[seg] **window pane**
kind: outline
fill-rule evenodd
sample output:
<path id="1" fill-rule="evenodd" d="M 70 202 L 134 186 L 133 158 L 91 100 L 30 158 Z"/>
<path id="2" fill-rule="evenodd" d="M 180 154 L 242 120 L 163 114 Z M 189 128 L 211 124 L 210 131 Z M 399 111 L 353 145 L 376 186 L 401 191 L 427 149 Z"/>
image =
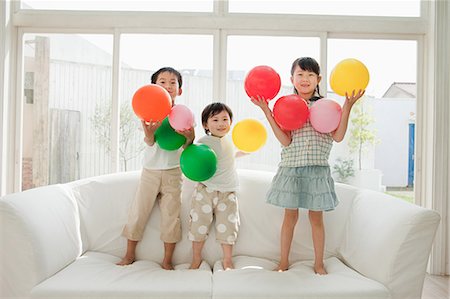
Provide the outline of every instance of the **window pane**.
<path id="1" fill-rule="evenodd" d="M 317 0 L 313 1 L 309 0 L 284 0 L 280 1 L 268 0 L 229 0 L 229 8 L 230 12 L 245 13 L 264 13 L 287 14 L 306 14 L 329 15 L 376 16 L 389 16 L 412 17 L 416 17 L 420 16 L 420 0 L 397 0 L 393 1 L 383 0 L 352 0 L 348 1 L 338 0 Z"/>
<path id="2" fill-rule="evenodd" d="M 37 9 L 60 10 L 83 10 L 118 11 L 157 11 L 186 12 L 212 12 L 213 8 L 213 0 L 132 0 L 128 1 L 94 0 L 55 0 L 51 1 L 31 0 L 21 0 L 21 9 Z"/>
<path id="3" fill-rule="evenodd" d="M 253 118 L 262 122 L 267 130 L 268 136 L 266 144 L 258 151 L 247 156 L 237 159 L 237 165 L 241 168 L 275 170 L 280 160 L 280 156 L 281 148 L 280 144 L 271 131 L 270 126 L 261 110 L 251 102 L 244 89 L 244 80 L 247 73 L 254 67 L 260 65 L 267 65 L 273 68 L 281 76 L 282 86 L 280 92 L 268 105 L 272 107 L 276 99 L 284 95 L 293 94 L 293 89 L 290 79 L 290 70 L 293 61 L 300 56 L 309 56 L 313 57 L 319 61 L 320 49 L 320 38 L 308 37 L 236 36 L 230 36 L 228 39 L 228 60 L 227 97 L 226 101 L 234 113 L 234 124 L 246 118 Z"/>
<path id="4" fill-rule="evenodd" d="M 416 103 L 417 51 L 417 41 L 387 40 L 351 40 L 329 39 L 328 44 L 328 64 L 330 73 L 337 63 L 346 58 L 356 58 L 365 64 L 369 71 L 370 80 L 363 100 L 352 109 L 348 130 L 344 142 L 334 145 L 330 160 L 335 165 L 342 168 L 343 164 L 336 160 L 353 160 L 356 173 L 355 177 L 349 178 L 347 182 L 378 190 L 385 190 L 410 201 L 414 200 L 413 186 L 414 182 L 414 142 Z M 328 97 L 333 98 L 342 104 L 344 98 L 329 91 Z"/>
<path id="5" fill-rule="evenodd" d="M 205 105 L 212 101 L 212 91 L 213 37 L 204 35 L 192 35 L 124 34 L 121 39 L 121 92 L 120 96 L 122 120 L 120 125 L 121 129 L 120 170 L 131 170 L 142 169 L 142 152 L 144 148 L 143 134 L 139 120 L 131 111 L 131 100 L 136 90 L 144 85 L 150 84 L 152 74 L 162 67 L 172 67 L 181 72 L 183 80 L 182 95 L 177 97 L 176 103 L 187 105 L 194 113 L 196 122 L 196 135 L 201 137 L 204 133 L 201 124 L 200 114 Z M 128 131 L 131 125 L 135 129 Z"/>
<path id="6" fill-rule="evenodd" d="M 110 172 L 110 143 L 109 139 L 111 96 L 112 36 L 104 35 L 46 34 L 25 34 L 23 48 L 24 58 L 24 73 L 23 150 L 23 190 L 49 184 L 60 183 Z"/>

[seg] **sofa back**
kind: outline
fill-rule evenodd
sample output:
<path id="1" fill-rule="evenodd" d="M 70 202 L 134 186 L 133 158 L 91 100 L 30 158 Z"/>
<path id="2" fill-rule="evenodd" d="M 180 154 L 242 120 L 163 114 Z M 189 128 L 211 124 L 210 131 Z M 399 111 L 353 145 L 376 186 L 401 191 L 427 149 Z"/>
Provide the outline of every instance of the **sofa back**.
<path id="1" fill-rule="evenodd" d="M 33 286 L 51 276 L 62 268 L 73 262 L 81 253 L 82 243 L 80 233 L 79 215 L 76 202 L 69 188 L 65 185 L 53 185 L 33 189 L 23 192 L 6 195 L 0 199 L 0 225 L 1 231 L 0 246 L 1 250 L 0 265 L 0 298 L 5 294 L 9 296 L 26 297 Z"/>
<path id="2" fill-rule="evenodd" d="M 70 184 L 78 201 L 81 223 L 81 232 L 83 243 L 83 250 L 98 251 L 122 257 L 126 250 L 126 239 L 121 236 L 121 232 L 127 220 L 128 209 L 133 199 L 137 188 L 140 175 L 140 171 L 135 171 L 91 178 L 75 182 Z M 243 255 L 259 257 L 274 260 L 279 260 L 280 229 L 283 219 L 284 209 L 265 203 L 265 196 L 270 186 L 274 173 L 270 172 L 247 170 L 238 170 L 240 187 L 238 198 L 241 224 L 238 239 L 234 248 L 234 255 Z M 353 200 L 358 193 L 357 189 L 346 185 L 336 184 L 336 190 L 340 203 L 334 211 L 324 213 L 326 233 L 326 240 L 325 257 L 337 255 L 345 232 L 346 222 Z M 143 240 L 139 242 L 136 253 L 138 259 L 145 259 L 160 262 L 163 257 L 163 244 L 159 237 L 160 214 L 159 208 L 155 208 L 152 212 L 144 234 Z M 182 206 L 181 217 L 183 238 L 177 245 L 174 255 L 174 264 L 190 263 L 192 252 L 192 244 L 187 238 L 189 223 L 190 202 L 196 183 L 184 178 L 182 193 Z M 301 209 L 299 222 L 296 228 L 291 254 L 291 261 L 310 259 L 314 258 L 311 231 L 307 211 Z M 211 265 L 222 257 L 222 250 L 219 243 L 215 239 L 214 229 L 212 228 L 204 248 L 203 255 L 205 260 Z"/>

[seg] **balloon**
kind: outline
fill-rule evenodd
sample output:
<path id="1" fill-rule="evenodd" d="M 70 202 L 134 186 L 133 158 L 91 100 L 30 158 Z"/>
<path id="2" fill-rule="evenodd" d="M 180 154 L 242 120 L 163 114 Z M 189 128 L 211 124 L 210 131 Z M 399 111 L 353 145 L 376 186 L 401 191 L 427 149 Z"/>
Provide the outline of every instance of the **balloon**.
<path id="1" fill-rule="evenodd" d="M 274 98 L 278 93 L 280 89 L 281 85 L 281 80 L 279 75 L 272 67 L 261 65 L 263 66 L 257 66 L 250 70 L 250 71 L 246 76 L 244 82 L 245 91 L 249 97 L 256 97 L 258 95 L 265 98 L 266 100 L 270 100 Z"/>
<path id="2" fill-rule="evenodd" d="M 320 99 L 313 103 L 310 109 L 310 120 L 311 124 L 315 130 L 321 133 L 329 133 L 335 130 L 339 125 L 341 117 L 342 111 L 341 107 L 338 103 L 333 100 L 324 98 Z"/>
<path id="3" fill-rule="evenodd" d="M 242 151 L 247 152 L 252 152 L 256 151 L 264 145 L 266 141 L 267 137 L 267 133 L 265 128 L 262 123 L 256 120 L 252 119 L 246 119 L 237 123 L 234 127 L 232 133 L 232 139 L 236 147 Z"/>
<path id="4" fill-rule="evenodd" d="M 180 166 L 183 173 L 186 177 L 194 181 L 204 181 L 212 177 L 216 171 L 217 165 L 217 158 L 215 152 L 208 146 L 204 144 L 192 144 L 185 148 L 181 155 L 180 160 Z"/>
<path id="5" fill-rule="evenodd" d="M 332 71 L 330 77 L 330 86 L 338 95 L 345 96 L 346 91 L 350 95 L 353 91 L 358 92 L 361 88 L 361 90 L 365 90 L 369 82 L 369 73 L 367 67 L 363 63 L 356 59 L 351 58 L 345 59 L 338 63 Z"/>
<path id="6" fill-rule="evenodd" d="M 168 117 L 171 127 L 175 129 L 175 130 L 182 131 L 190 128 L 193 127 L 194 123 L 194 115 L 190 109 L 187 106 L 178 104 L 173 107 Z"/>
<path id="7" fill-rule="evenodd" d="M 151 85 L 146 85 L 138 89 L 133 96 L 132 101 L 132 106 L 135 113 L 140 119 L 147 122 L 152 121 L 160 121 L 164 119 L 170 112 L 172 107 L 172 101 L 170 96 L 168 92 L 162 87 L 158 85 L 154 84 L 149 84 Z"/>
<path id="8" fill-rule="evenodd" d="M 291 131 L 292 130 L 300 129 L 307 120 L 309 115 L 308 105 L 305 100 L 298 95 L 294 94 L 290 95 L 284 96 L 277 100 L 273 108 L 273 112 L 274 118 L 277 123 L 282 129 Z"/>
<path id="9" fill-rule="evenodd" d="M 163 121 L 160 127 L 156 130 L 155 135 L 155 139 L 161 149 L 170 151 L 175 150 L 181 147 L 186 141 L 186 137 L 178 133 L 170 126 L 169 121 L 167 116 Z"/>

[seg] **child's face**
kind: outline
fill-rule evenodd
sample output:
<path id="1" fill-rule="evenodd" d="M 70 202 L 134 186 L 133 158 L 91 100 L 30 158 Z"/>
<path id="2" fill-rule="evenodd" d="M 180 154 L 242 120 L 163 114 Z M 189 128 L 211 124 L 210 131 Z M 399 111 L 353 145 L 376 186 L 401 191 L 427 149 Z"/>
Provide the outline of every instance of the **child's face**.
<path id="1" fill-rule="evenodd" d="M 309 96 L 308 100 L 313 94 L 322 77 L 313 72 L 301 69 L 299 66 L 297 66 L 292 77 L 291 76 L 291 81 L 297 91 L 298 91 L 299 95 L 307 95 Z"/>
<path id="2" fill-rule="evenodd" d="M 158 75 L 157 81 L 156 79 L 156 84 L 161 86 L 165 89 L 167 90 L 170 95 L 172 100 L 172 105 L 174 102 L 176 97 L 180 95 L 182 91 L 179 87 L 179 85 L 177 77 L 175 74 L 168 72 L 163 72 Z"/>
<path id="3" fill-rule="evenodd" d="M 218 137 L 222 137 L 224 136 L 230 131 L 231 121 L 230 117 L 227 111 L 224 110 L 217 114 L 213 116 L 209 117 L 206 124 L 204 124 L 204 128 L 210 131 L 211 135 Z"/>

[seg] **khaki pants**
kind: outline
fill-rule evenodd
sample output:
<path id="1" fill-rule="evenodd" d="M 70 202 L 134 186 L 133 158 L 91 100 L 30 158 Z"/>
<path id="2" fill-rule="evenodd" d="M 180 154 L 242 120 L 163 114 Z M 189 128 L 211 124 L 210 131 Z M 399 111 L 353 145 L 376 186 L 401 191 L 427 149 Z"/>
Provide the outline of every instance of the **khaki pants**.
<path id="1" fill-rule="evenodd" d="M 128 221 L 121 234 L 129 240 L 138 241 L 142 240 L 145 227 L 156 200 L 158 197 L 161 214 L 161 222 L 160 227 L 161 233 L 160 237 L 163 242 L 170 243 L 177 243 L 181 238 L 180 207 L 181 209 L 181 187 L 182 181 L 180 168 L 176 168 L 167 170 L 149 170 L 144 168 L 142 172 L 137 192 L 134 200 L 129 211 Z"/>
<path id="2" fill-rule="evenodd" d="M 235 192 L 222 192 L 211 190 L 202 184 L 198 184 L 198 185 L 191 202 L 189 239 L 192 241 L 203 241 L 207 238 L 209 230 L 215 215 L 215 226 L 216 238 L 220 243 L 233 245 L 236 241 L 240 222 L 238 210 L 238 204 Z"/>

